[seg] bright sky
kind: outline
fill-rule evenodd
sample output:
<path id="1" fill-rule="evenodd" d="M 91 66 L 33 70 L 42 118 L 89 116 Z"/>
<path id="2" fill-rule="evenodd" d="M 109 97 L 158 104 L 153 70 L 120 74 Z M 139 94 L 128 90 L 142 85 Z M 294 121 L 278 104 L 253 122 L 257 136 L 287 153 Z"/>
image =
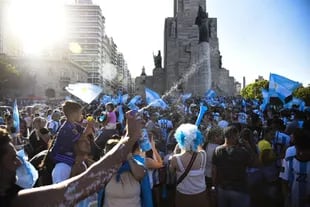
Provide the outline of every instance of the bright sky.
<path id="1" fill-rule="evenodd" d="M 247 84 L 253 82 L 260 74 L 267 80 L 270 72 L 285 76 L 296 81 L 302 82 L 305 86 L 310 83 L 310 0 L 207 0 L 207 11 L 210 17 L 218 17 L 218 34 L 221 53 L 223 57 L 223 67 L 230 69 L 230 75 L 234 76 L 236 80 L 242 83 L 242 77 L 245 76 Z M 145 65 L 147 74 L 151 76 L 154 66 L 152 52 L 156 53 L 159 49 L 163 51 L 164 25 L 165 17 L 173 17 L 173 0 L 95 0 L 93 1 L 100 4 L 106 20 L 106 31 L 108 35 L 113 37 L 118 46 L 119 50 L 123 53 L 133 76 L 140 75 L 142 66 Z"/>
<path id="2" fill-rule="evenodd" d="M 267 80 L 270 72 L 282 75 L 296 81 L 302 82 L 305 86 L 310 83 L 310 0 L 207 0 L 207 9 L 209 16 L 218 18 L 218 34 L 223 66 L 230 71 L 230 75 L 235 77 L 237 81 L 242 82 L 242 77 L 246 76 L 246 82 L 251 84 L 260 74 Z M 133 77 L 140 75 L 142 66 L 146 67 L 147 74 L 151 75 L 154 67 L 153 58 L 153 51 L 156 55 L 159 49 L 163 53 L 164 31 L 165 18 L 173 16 L 173 0 L 92 0 L 99 4 L 106 19 L 106 33 L 114 38 L 119 50 L 123 53 Z M 30 52 L 37 52 L 40 48 L 49 46 L 61 39 L 64 25 L 63 4 L 74 0 L 9 0 L 13 5 L 9 13 L 9 24 L 13 29 L 15 34 L 20 36 L 21 40 L 27 43 L 23 46 Z"/>

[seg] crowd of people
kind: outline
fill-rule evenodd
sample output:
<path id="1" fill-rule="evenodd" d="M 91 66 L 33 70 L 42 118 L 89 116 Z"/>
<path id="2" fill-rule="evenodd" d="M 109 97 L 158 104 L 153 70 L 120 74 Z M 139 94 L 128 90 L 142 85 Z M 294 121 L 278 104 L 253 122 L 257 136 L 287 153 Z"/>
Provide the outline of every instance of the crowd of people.
<path id="1" fill-rule="evenodd" d="M 42 199 L 46 199 L 43 203 L 52 206 L 68 202 L 68 206 L 74 205 L 78 206 L 149 207 L 157 206 L 186 207 L 190 206 L 225 207 L 266 207 L 282 206 L 303 207 L 310 206 L 310 111 L 300 111 L 297 107 L 287 110 L 270 105 L 263 111 L 255 103 L 232 97 L 216 97 L 212 101 L 199 98 L 180 99 L 170 103 L 168 108 L 149 107 L 139 111 L 131 110 L 125 105 L 108 102 L 104 104 L 97 102 L 84 106 L 75 101 L 66 101 L 62 104 L 45 105 L 39 108 L 20 106 L 20 125 L 17 131 L 13 125 L 13 115 L 9 110 L 2 113 L 0 120 L 0 206 L 25 206 L 25 200 L 31 207 L 36 203 L 42 206 Z M 27 155 L 28 160 L 38 172 L 38 177 L 33 184 L 33 188 L 25 190 L 16 182 L 16 172 L 24 163 L 15 151 L 23 149 Z M 115 148 L 121 149 L 126 137 L 134 140 L 126 153 L 116 153 Z M 125 119 L 119 119 L 119 108 L 126 112 Z M 66 198 L 66 193 L 72 191 L 71 186 L 77 189 Z M 136 106 L 142 109 L 146 105 L 141 102 Z M 53 194 L 57 201 L 52 201 L 48 196 Z M 207 106 L 206 112 L 202 114 L 200 109 Z M 198 116 L 202 120 L 197 124 Z M 108 159 L 114 155 L 115 160 Z"/>

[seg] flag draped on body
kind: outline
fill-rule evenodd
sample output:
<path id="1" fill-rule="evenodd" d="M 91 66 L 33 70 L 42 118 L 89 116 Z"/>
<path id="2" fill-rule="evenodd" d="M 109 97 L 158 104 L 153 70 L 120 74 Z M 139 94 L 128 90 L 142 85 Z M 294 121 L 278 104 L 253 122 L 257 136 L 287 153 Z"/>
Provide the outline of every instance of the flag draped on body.
<path id="1" fill-rule="evenodd" d="M 269 96 L 272 97 L 277 97 L 284 103 L 285 103 L 289 102 L 292 98 L 292 94 L 294 90 L 301 86 L 301 84 L 295 81 L 289 79 L 283 76 L 282 76 L 275 74 L 270 73 L 269 82 Z"/>
<path id="2" fill-rule="evenodd" d="M 71 94 L 77 97 L 86 103 L 89 104 L 95 99 L 97 98 L 102 91 L 102 88 L 96 85 L 95 85 L 88 83 L 78 83 L 74 84 L 69 84 L 65 89 Z"/>
<path id="3" fill-rule="evenodd" d="M 146 97 L 146 101 L 149 106 L 158 107 L 164 109 L 166 109 L 168 106 L 167 105 L 161 97 L 154 91 L 148 88 L 145 88 Z"/>

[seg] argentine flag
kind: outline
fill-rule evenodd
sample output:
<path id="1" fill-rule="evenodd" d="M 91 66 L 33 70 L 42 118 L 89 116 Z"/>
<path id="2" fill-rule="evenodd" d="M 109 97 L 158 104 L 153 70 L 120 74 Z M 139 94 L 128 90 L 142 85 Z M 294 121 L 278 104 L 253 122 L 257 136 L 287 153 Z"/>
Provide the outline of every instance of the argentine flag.
<path id="1" fill-rule="evenodd" d="M 217 95 L 215 91 L 211 89 L 210 89 L 205 93 L 205 97 L 209 99 L 212 99 L 216 97 Z"/>
<path id="2" fill-rule="evenodd" d="M 182 95 L 181 94 L 181 98 L 183 103 L 192 96 L 192 93 L 186 93 Z"/>
<path id="3" fill-rule="evenodd" d="M 263 99 L 263 103 L 260 105 L 260 109 L 263 111 L 265 111 L 266 108 L 268 103 L 269 103 L 269 92 L 265 89 L 262 88 L 261 91 Z"/>
<path id="4" fill-rule="evenodd" d="M 156 92 L 148 88 L 145 88 L 146 97 L 146 101 L 149 106 L 158 107 L 163 108 L 161 109 L 166 109 L 168 106 L 167 105 Z"/>
<path id="5" fill-rule="evenodd" d="M 69 84 L 65 89 L 71 94 L 77 97 L 86 103 L 89 104 L 95 99 L 97 98 L 102 91 L 102 88 L 96 85 L 95 85 L 88 83 L 78 83 L 74 84 Z"/>
<path id="6" fill-rule="evenodd" d="M 13 107 L 13 125 L 16 130 L 16 133 L 19 133 L 20 129 L 20 121 L 18 108 L 16 99 L 15 99 Z"/>
<path id="7" fill-rule="evenodd" d="M 123 96 L 122 94 L 122 104 L 126 104 L 129 97 L 129 95 L 128 94 L 124 94 Z"/>
<path id="8" fill-rule="evenodd" d="M 111 96 L 105 95 L 104 95 L 101 100 L 101 104 L 104 105 L 108 103 L 108 102 L 112 102 L 112 100 Z"/>
<path id="9" fill-rule="evenodd" d="M 301 86 L 301 84 L 295 81 L 289 79 L 285 77 L 275 74 L 270 73 L 269 82 L 269 93 L 273 95 L 269 95 L 272 96 L 274 96 L 279 98 L 283 103 L 287 103 L 289 100 L 294 90 Z"/>
<path id="10" fill-rule="evenodd" d="M 132 110 L 139 110 L 139 107 L 135 105 L 138 104 L 140 101 L 141 103 L 141 96 L 139 95 L 134 96 L 132 99 L 131 99 L 127 105 L 129 109 L 130 108 Z"/>
<path id="11" fill-rule="evenodd" d="M 139 101 L 140 103 L 141 97 L 140 95 L 137 95 L 135 96 L 130 100 L 128 104 L 137 104 Z"/>

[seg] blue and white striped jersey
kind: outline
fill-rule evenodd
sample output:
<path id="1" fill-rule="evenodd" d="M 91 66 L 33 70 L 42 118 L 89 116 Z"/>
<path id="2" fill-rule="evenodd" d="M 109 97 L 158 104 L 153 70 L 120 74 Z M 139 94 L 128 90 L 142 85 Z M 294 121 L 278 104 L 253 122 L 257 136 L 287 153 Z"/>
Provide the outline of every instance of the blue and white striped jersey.
<path id="1" fill-rule="evenodd" d="M 283 171 L 281 172 L 279 177 L 288 182 L 291 189 L 291 201 L 292 207 L 309 207 L 310 205 L 306 205 L 305 202 L 306 197 L 310 195 L 310 161 L 300 161 L 295 158 L 295 156 L 291 156 L 283 160 Z"/>

